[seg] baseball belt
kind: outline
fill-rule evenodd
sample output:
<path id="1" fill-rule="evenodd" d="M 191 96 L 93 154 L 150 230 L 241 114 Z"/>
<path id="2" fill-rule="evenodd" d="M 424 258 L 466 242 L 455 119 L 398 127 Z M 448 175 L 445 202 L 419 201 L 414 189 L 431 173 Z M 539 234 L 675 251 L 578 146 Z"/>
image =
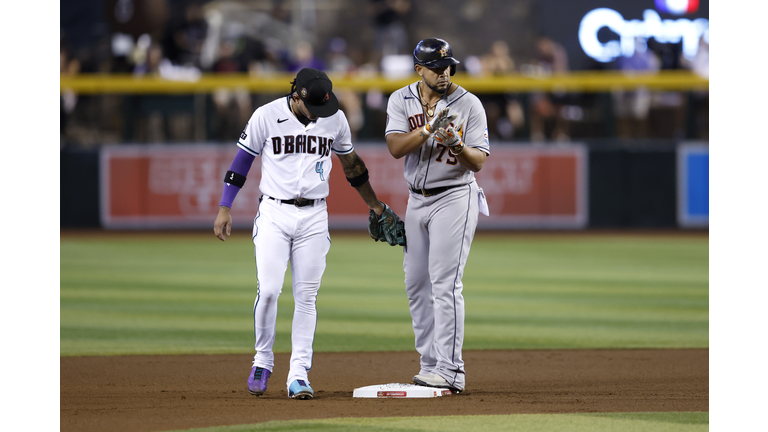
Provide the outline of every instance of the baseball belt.
<path id="1" fill-rule="evenodd" d="M 451 189 L 462 186 L 465 186 L 465 184 L 458 184 L 460 185 L 455 185 L 439 187 L 430 189 L 421 189 L 410 187 L 410 191 L 414 193 L 422 195 L 427 197 L 439 194 Z"/>
<path id="2" fill-rule="evenodd" d="M 282 200 L 274 198 L 270 196 L 269 199 L 274 200 L 281 204 L 293 205 L 297 207 L 314 206 L 316 202 L 323 201 L 325 199 L 320 199 L 316 200 L 312 199 L 299 198 L 287 200 Z"/>

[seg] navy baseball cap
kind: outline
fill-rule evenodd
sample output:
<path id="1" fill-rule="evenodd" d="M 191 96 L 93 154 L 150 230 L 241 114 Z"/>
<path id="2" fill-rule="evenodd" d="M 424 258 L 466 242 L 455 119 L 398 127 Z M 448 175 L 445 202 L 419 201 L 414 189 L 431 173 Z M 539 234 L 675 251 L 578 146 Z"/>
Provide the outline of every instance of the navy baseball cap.
<path id="1" fill-rule="evenodd" d="M 329 117 L 336 113 L 339 107 L 338 100 L 332 91 L 332 82 L 324 72 L 313 68 L 304 68 L 298 72 L 296 79 L 296 91 L 301 99 L 305 104 L 310 113 L 319 117 Z"/>

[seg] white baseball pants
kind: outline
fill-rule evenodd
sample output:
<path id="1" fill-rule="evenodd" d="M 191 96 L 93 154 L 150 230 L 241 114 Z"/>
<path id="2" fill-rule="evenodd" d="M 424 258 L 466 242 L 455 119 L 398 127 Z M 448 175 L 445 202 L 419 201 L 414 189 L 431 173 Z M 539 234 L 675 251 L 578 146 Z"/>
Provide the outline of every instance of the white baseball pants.
<path id="1" fill-rule="evenodd" d="M 316 299 L 326 265 L 326 257 L 330 247 L 327 206 L 325 201 L 316 201 L 315 206 L 298 207 L 269 199 L 265 196 L 260 204 L 259 212 L 254 220 L 253 237 L 257 275 L 258 291 L 253 310 L 256 352 L 253 365 L 274 371 L 274 355 L 272 349 L 275 341 L 278 298 L 281 293 L 288 261 L 291 263 L 293 293 L 295 304 L 291 335 L 292 350 L 287 385 L 295 379 L 308 381 L 308 371 L 312 368 L 313 343 L 317 320 Z"/>
<path id="2" fill-rule="evenodd" d="M 412 318 L 416 349 L 420 354 L 421 373 L 437 373 L 447 380 L 450 385 L 463 390 L 465 383 L 465 373 L 462 355 L 465 315 L 462 277 L 478 222 L 479 189 L 476 182 L 429 197 L 411 193 L 408 202 L 405 220 L 407 247 L 404 251 L 405 286 Z"/>

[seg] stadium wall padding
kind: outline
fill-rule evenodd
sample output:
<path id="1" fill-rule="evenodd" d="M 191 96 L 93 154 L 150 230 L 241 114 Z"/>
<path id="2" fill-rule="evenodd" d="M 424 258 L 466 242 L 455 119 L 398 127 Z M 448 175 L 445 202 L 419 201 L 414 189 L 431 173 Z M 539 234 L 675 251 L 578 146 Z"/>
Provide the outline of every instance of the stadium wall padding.
<path id="1" fill-rule="evenodd" d="M 588 227 L 599 229 L 624 228 L 677 228 L 677 171 L 675 146 L 640 146 L 596 145 L 588 143 Z M 60 228 L 98 228 L 102 226 L 99 198 L 99 153 L 97 149 L 86 150 L 62 149 L 60 153 L 61 180 L 60 189 Z"/>
<path id="2" fill-rule="evenodd" d="M 677 198 L 676 155 L 675 149 L 600 149 L 592 148 L 589 152 L 589 228 L 671 228 L 676 227 Z"/>
<path id="3" fill-rule="evenodd" d="M 95 228 L 100 226 L 99 205 L 99 152 L 95 149 L 90 150 L 61 150 L 60 155 L 60 228 Z"/>

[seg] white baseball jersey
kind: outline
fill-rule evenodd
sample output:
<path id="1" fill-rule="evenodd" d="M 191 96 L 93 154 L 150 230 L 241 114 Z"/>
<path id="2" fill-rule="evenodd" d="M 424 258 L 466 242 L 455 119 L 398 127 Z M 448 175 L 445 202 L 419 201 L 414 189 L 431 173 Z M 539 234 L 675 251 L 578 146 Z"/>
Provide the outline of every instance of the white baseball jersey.
<path id="1" fill-rule="evenodd" d="M 474 173 L 460 165 L 456 157 L 450 154 L 445 146 L 431 138 L 417 150 L 405 156 L 404 167 L 404 177 L 411 187 L 419 189 L 427 189 L 444 186 L 451 186 L 471 183 L 474 178 Z M 490 155 L 486 115 L 481 101 L 474 95 L 458 85 L 455 91 L 438 102 L 434 112 L 437 113 L 450 106 L 450 114 L 457 114 L 457 118 L 453 121 L 453 125 L 459 125 L 466 118 L 462 141 L 468 146 L 477 148 Z M 417 89 L 419 81 L 393 92 L 389 99 L 387 111 L 388 116 L 385 135 L 392 133 L 406 133 L 423 127 L 427 122 Z"/>
<path id="2" fill-rule="evenodd" d="M 263 194 L 280 199 L 291 199 L 295 198 L 318 199 L 327 197 L 329 193 L 328 181 L 332 167 L 331 151 L 340 154 L 348 154 L 354 150 L 351 140 L 351 134 L 346 117 L 341 110 L 328 118 L 319 118 L 305 127 L 290 110 L 287 97 L 282 97 L 259 108 L 253 114 L 240 137 L 237 145 L 245 151 L 254 156 L 262 156 L 262 170 L 260 190 Z"/>
<path id="3" fill-rule="evenodd" d="M 258 108 L 253 114 L 236 144 L 250 155 L 261 156 L 262 175 L 259 188 L 264 195 L 281 201 L 266 199 L 260 202 L 258 214 L 254 220 L 253 237 L 257 274 L 258 292 L 253 309 L 254 319 L 255 351 L 253 365 L 274 371 L 274 354 L 272 350 L 276 335 L 277 300 L 282 290 L 288 263 L 291 263 L 293 292 L 295 306 L 291 330 L 291 356 L 286 385 L 297 379 L 309 382 L 308 373 L 312 365 L 314 336 L 317 322 L 316 299 L 326 265 L 325 258 L 330 248 L 327 207 L 325 201 L 317 201 L 311 206 L 297 207 L 282 201 L 297 198 L 319 200 L 327 197 L 329 193 L 328 181 L 332 167 L 331 151 L 341 155 L 354 151 L 347 119 L 341 110 L 328 118 L 320 118 L 304 126 L 290 110 L 287 96 Z"/>

